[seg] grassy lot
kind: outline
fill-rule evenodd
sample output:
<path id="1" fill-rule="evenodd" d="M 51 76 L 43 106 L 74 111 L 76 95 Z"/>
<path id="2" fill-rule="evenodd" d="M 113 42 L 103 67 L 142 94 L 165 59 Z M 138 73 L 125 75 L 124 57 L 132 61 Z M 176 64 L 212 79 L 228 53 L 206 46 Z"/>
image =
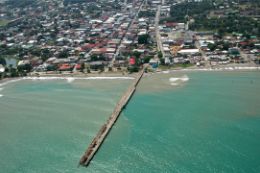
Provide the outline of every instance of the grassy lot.
<path id="1" fill-rule="evenodd" d="M 0 19 L 0 26 L 5 26 L 10 22 L 7 20 L 2 19 L 1 21 Z"/>

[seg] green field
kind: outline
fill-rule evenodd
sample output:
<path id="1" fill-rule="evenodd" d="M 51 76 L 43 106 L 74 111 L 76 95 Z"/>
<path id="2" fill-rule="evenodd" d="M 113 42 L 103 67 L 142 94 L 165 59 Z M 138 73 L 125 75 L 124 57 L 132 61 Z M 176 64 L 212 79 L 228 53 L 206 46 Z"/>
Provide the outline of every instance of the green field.
<path id="1" fill-rule="evenodd" d="M 0 26 L 6 26 L 9 22 L 9 20 L 0 20 Z"/>

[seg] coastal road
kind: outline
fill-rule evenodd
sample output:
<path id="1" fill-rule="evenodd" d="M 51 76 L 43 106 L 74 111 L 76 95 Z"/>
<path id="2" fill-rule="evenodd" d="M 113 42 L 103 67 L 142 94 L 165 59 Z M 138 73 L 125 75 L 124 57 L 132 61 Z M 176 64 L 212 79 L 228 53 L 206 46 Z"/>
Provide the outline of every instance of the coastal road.
<path id="1" fill-rule="evenodd" d="M 161 5 L 159 5 L 156 13 L 155 21 L 156 35 L 157 49 L 163 53 L 163 57 L 164 57 L 164 53 L 162 44 L 161 39 L 159 28 L 160 13 L 161 9 Z"/>
<path id="2" fill-rule="evenodd" d="M 248 54 L 247 54 L 243 51 L 240 49 L 239 50 L 240 54 L 243 59 L 244 59 L 245 63 L 248 63 L 250 65 L 256 65 L 252 60 L 250 57 L 252 56 Z"/>
<path id="3" fill-rule="evenodd" d="M 158 5 L 158 8 L 156 14 L 155 21 L 156 37 L 157 47 L 158 51 L 161 51 L 163 56 L 164 59 L 165 53 L 163 49 L 161 38 L 159 27 L 160 16 L 161 10 L 161 6 L 164 5 L 165 1 L 163 0 L 162 1 L 162 5 Z"/>
<path id="4" fill-rule="evenodd" d="M 201 52 L 201 55 L 205 62 L 205 65 L 203 65 L 207 68 L 210 68 L 211 66 L 208 58 L 206 54 L 203 50 L 200 49 L 199 42 L 197 41 L 195 42 L 195 46 L 198 50 L 199 48 L 200 54 Z"/>

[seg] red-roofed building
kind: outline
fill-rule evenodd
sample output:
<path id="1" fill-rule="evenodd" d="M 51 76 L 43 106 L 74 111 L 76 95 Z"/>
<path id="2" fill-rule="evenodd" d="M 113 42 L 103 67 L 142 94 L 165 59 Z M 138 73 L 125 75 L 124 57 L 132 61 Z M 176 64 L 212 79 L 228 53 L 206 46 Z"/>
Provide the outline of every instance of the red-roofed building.
<path id="1" fill-rule="evenodd" d="M 81 49 L 84 50 L 88 50 L 93 48 L 97 46 L 97 44 L 86 44 L 82 46 Z"/>
<path id="2" fill-rule="evenodd" d="M 76 70 L 80 70 L 82 67 L 82 65 L 80 64 L 76 64 L 76 68 L 75 66 Z"/>
<path id="3" fill-rule="evenodd" d="M 110 53 L 114 53 L 115 52 L 115 48 L 108 48 L 102 47 L 104 48 L 100 48 L 92 49 L 92 53 L 95 54 L 99 54 Z"/>
<path id="4" fill-rule="evenodd" d="M 129 60 L 129 64 L 131 65 L 135 65 L 136 63 L 135 57 L 131 57 Z"/>
<path id="5" fill-rule="evenodd" d="M 250 44 L 249 43 L 245 41 L 238 43 L 243 46 Z"/>
<path id="6" fill-rule="evenodd" d="M 170 22 L 169 22 L 165 23 L 166 28 L 167 27 L 171 27 L 172 28 L 178 26 L 178 23 Z"/>
<path id="7" fill-rule="evenodd" d="M 69 64 L 65 63 L 66 64 L 61 64 L 61 67 L 60 65 L 59 70 L 64 71 L 69 71 L 74 67 Z"/>

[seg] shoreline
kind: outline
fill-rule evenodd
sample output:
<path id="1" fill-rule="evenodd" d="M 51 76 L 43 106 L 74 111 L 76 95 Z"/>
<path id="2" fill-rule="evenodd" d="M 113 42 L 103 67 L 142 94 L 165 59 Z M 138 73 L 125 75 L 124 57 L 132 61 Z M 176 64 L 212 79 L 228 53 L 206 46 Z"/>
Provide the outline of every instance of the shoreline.
<path id="1" fill-rule="evenodd" d="M 9 83 L 22 80 L 58 80 L 56 79 L 72 80 L 76 79 L 81 80 L 106 80 L 119 79 L 123 79 L 127 80 L 135 79 L 138 73 L 130 73 L 132 74 L 117 72 L 107 72 L 109 73 L 103 72 L 105 73 L 77 73 L 49 74 L 46 73 L 42 74 L 39 73 L 35 74 L 30 74 L 27 76 L 22 77 L 6 78 L 0 80 L 0 87 Z M 169 69 L 164 69 L 146 73 L 147 74 L 167 74 L 171 72 L 224 72 L 239 71 L 243 72 L 250 71 L 260 71 L 260 67 L 258 66 L 228 66 L 230 67 L 226 67 L 204 68 L 191 68 Z M 146 75 L 144 76 L 148 76 L 150 75 Z"/>
<path id="2" fill-rule="evenodd" d="M 170 69 L 165 69 L 161 71 L 157 72 L 158 73 L 178 72 L 193 72 L 191 71 L 198 72 L 204 72 L 202 71 L 208 72 L 212 71 L 212 72 L 227 71 L 231 72 L 229 71 L 259 71 L 260 69 L 260 67 L 258 66 L 226 66 L 228 67 L 223 67 L 207 68 L 186 68 L 174 69 L 168 68 Z"/>

